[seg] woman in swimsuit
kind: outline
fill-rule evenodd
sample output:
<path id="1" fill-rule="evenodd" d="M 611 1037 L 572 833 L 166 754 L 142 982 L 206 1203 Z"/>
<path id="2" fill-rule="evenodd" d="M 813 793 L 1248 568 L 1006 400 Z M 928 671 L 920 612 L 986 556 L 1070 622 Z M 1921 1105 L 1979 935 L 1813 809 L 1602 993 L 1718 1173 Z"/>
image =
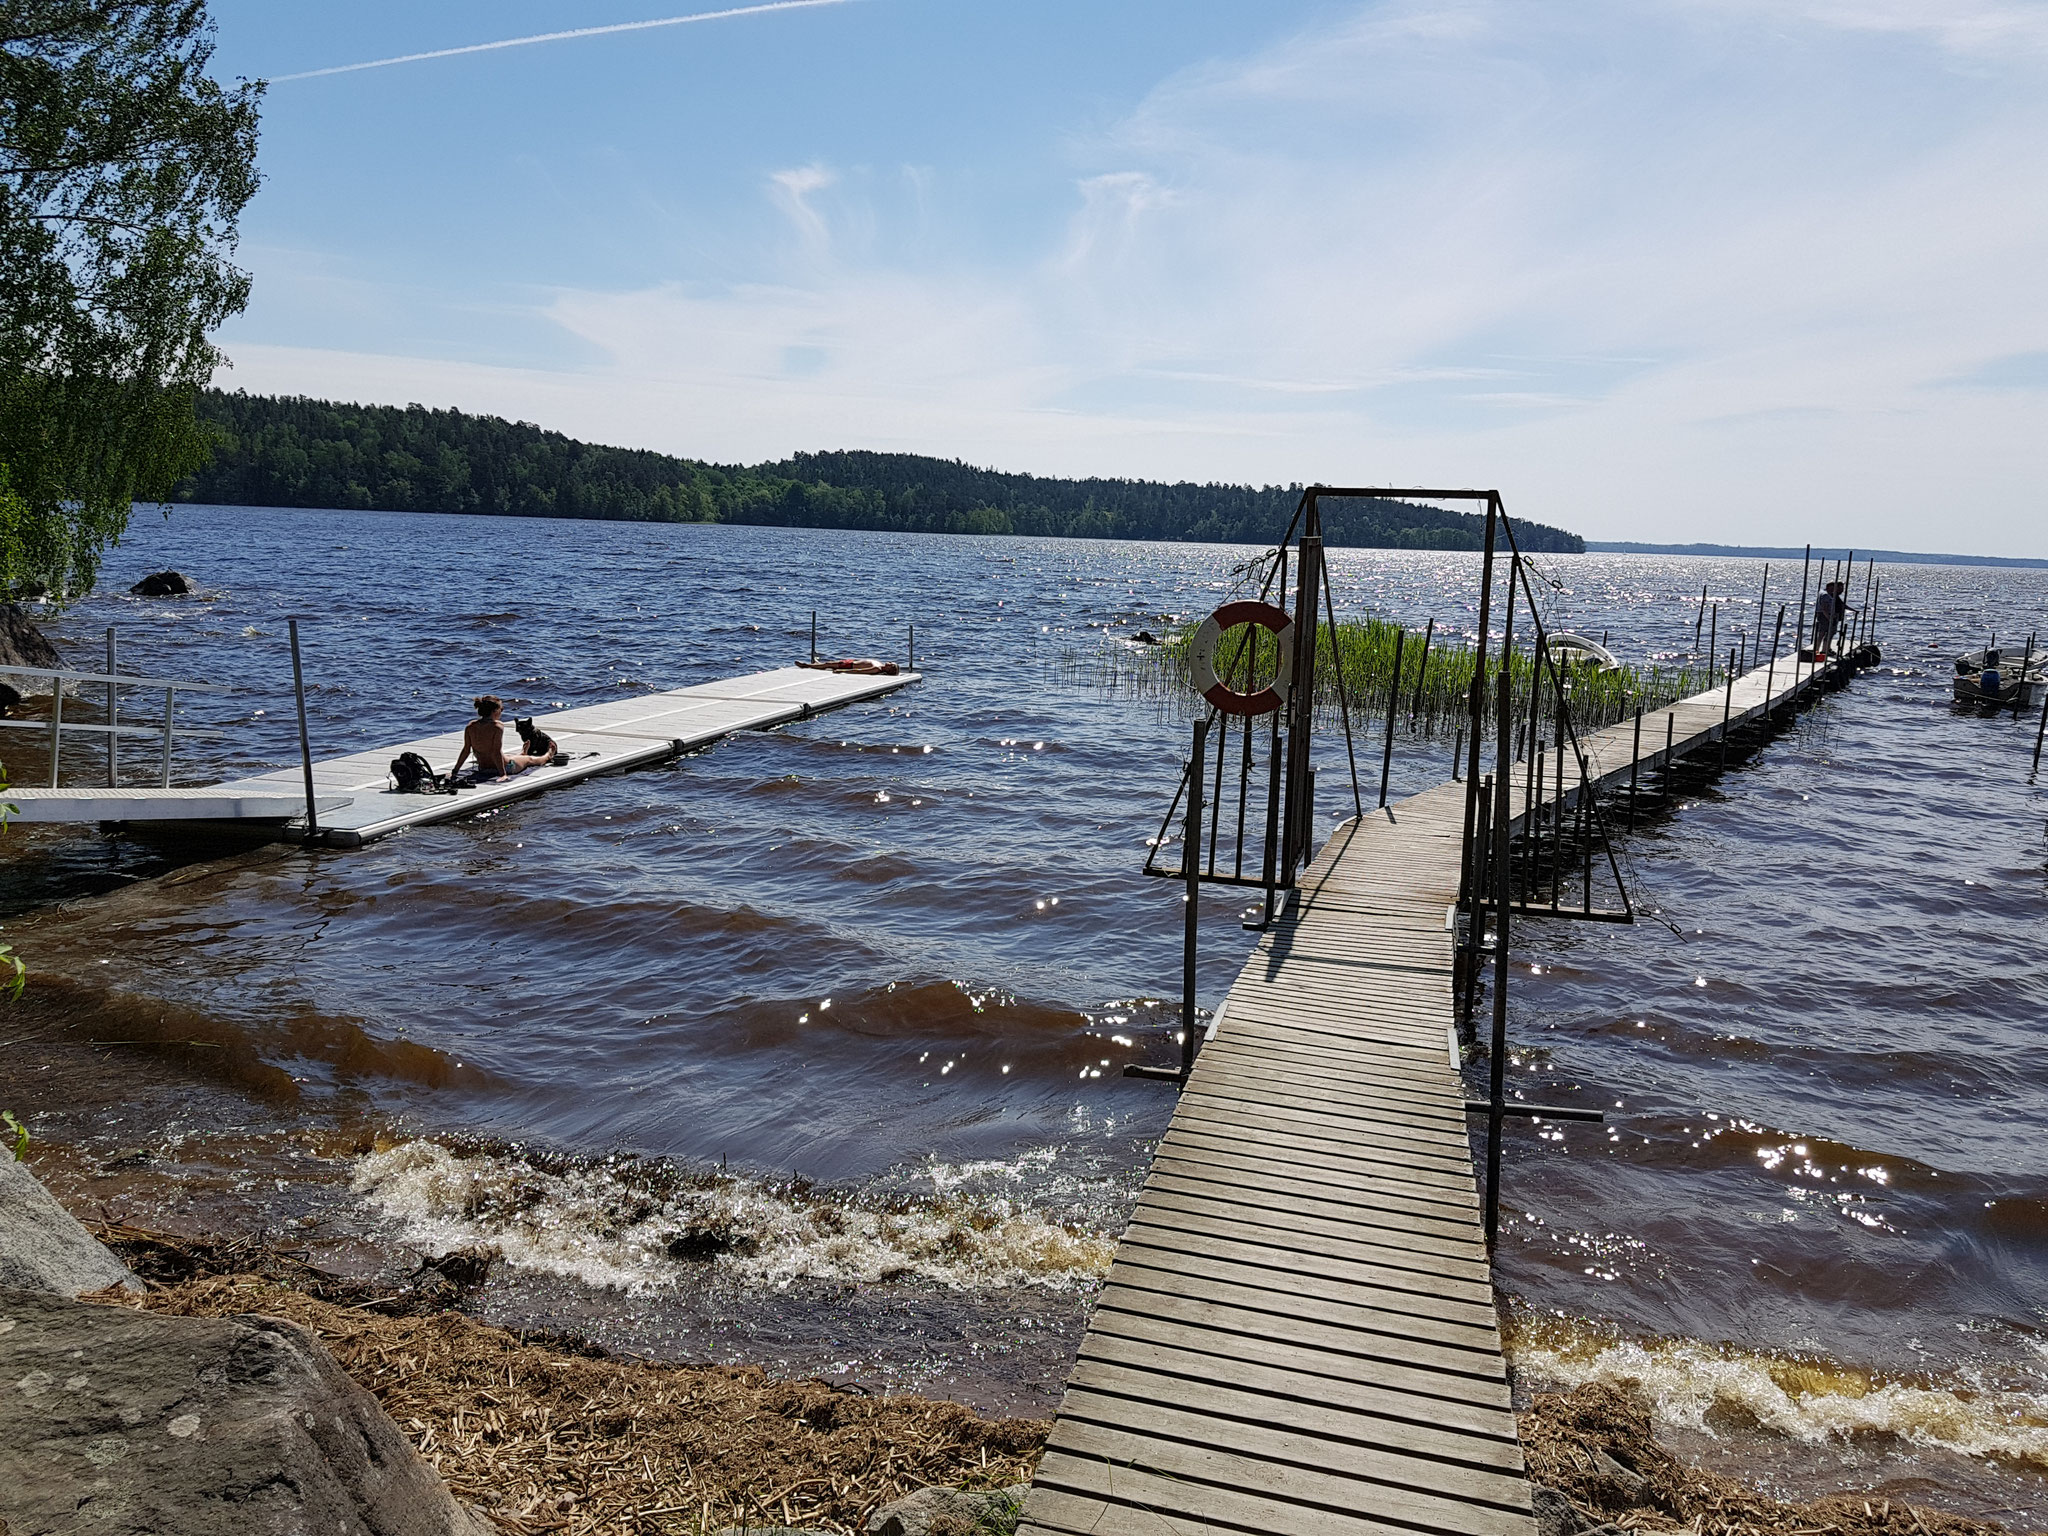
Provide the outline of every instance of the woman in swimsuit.
<path id="1" fill-rule="evenodd" d="M 450 774 L 451 779 L 459 774 L 465 762 L 472 756 L 476 758 L 478 779 L 492 773 L 500 783 L 524 769 L 550 759 L 516 752 L 507 755 L 503 747 L 502 701 L 495 695 L 484 695 L 473 700 L 477 716 L 465 729 L 462 749 Z"/>

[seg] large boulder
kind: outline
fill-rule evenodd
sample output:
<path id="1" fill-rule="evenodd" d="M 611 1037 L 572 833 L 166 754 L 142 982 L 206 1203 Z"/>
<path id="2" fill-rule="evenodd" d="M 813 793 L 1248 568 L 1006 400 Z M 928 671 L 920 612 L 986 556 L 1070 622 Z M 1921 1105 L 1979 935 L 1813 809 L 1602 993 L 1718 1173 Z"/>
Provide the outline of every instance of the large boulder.
<path id="1" fill-rule="evenodd" d="M 295 1324 L 262 1317 L 186 1318 L 91 1304 L 21 1289 L 0 1290 L 0 1525 L 12 1535 L 177 1536 L 485 1536 L 486 1529 L 461 1507 L 370 1395 L 345 1374 L 315 1337 Z"/>
<path id="2" fill-rule="evenodd" d="M 144 576 L 129 588 L 131 594 L 147 597 L 160 597 L 189 594 L 191 590 L 188 580 L 173 569 Z"/>
<path id="3" fill-rule="evenodd" d="M 19 605 L 12 603 L 0 603 L 0 665 L 58 670 L 62 665 L 60 654 Z M 16 679 L 16 686 L 28 690 L 31 686 L 30 680 Z M 36 680 L 41 686 L 34 687 L 33 691 L 47 691 L 47 680 Z"/>
<path id="4" fill-rule="evenodd" d="M 0 1148 L 0 1285 L 70 1297 L 116 1285 L 139 1293 L 144 1288 L 126 1266 L 99 1242 L 47 1192 L 25 1163 L 17 1162 L 9 1149 Z"/>

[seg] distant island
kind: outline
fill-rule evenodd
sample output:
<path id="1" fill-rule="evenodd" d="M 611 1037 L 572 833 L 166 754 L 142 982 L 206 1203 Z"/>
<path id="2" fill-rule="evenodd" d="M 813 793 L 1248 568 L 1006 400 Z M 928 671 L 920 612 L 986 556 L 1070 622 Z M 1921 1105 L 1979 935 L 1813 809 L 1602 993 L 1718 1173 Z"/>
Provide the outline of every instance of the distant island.
<path id="1" fill-rule="evenodd" d="M 1735 546 L 1707 543 L 1667 544 L 1583 540 L 1584 552 L 1716 556 L 1801 560 L 1807 551 L 1802 547 Z M 1813 546 L 1812 555 L 1816 559 L 1844 559 L 1853 553 L 1859 562 L 1872 557 L 1884 563 L 1954 565 L 2048 569 L 2048 559 L 1912 552 Z"/>
<path id="2" fill-rule="evenodd" d="M 444 409 L 347 404 L 306 398 L 206 391 L 199 400 L 200 415 L 218 431 L 213 462 L 176 488 L 174 500 L 206 504 L 791 526 L 867 530 L 1258 544 L 1277 542 L 1294 510 L 1302 487 L 1258 487 L 1113 479 L 1064 479 L 994 471 L 927 456 L 856 451 L 810 453 L 755 466 L 730 466 L 578 441 L 535 425 Z M 1483 544 L 1484 516 L 1391 500 L 1346 500 L 1323 505 L 1325 541 L 1333 546 L 1475 551 Z M 1517 521 L 1524 550 L 1582 553 L 1585 541 L 1567 530 Z"/>

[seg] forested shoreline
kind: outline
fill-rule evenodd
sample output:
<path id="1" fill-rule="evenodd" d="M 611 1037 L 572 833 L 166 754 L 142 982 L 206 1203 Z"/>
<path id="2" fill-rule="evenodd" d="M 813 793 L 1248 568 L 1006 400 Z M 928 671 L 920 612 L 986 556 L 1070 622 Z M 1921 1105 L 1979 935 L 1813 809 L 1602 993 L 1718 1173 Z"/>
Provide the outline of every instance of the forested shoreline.
<path id="1" fill-rule="evenodd" d="M 211 464 L 179 483 L 174 500 L 199 503 L 678 522 L 701 522 L 967 534 L 1010 534 L 1173 541 L 1271 543 L 1281 535 L 1298 500 L 1299 487 L 1250 487 L 1112 479 L 1072 480 L 993 471 L 926 456 L 851 451 L 808 454 L 753 466 L 717 465 L 653 452 L 585 443 L 534 425 L 447 409 L 363 405 L 209 390 L 198 399 L 199 416 L 218 434 Z M 1336 546 L 1435 549 L 1480 548 L 1483 517 L 1425 506 L 1378 500 L 1325 503 L 1325 539 Z M 1563 530 L 1517 522 L 1524 549 L 1580 553 L 1581 537 Z"/>

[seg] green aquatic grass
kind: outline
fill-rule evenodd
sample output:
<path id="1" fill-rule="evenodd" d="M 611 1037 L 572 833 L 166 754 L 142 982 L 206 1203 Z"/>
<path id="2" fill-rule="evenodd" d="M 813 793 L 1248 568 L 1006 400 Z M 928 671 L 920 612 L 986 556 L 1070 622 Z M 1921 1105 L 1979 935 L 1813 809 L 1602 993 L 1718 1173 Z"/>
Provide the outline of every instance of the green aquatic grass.
<path id="1" fill-rule="evenodd" d="M 1398 645 L 1400 673 L 1395 715 L 1398 728 L 1415 735 L 1450 735 L 1466 723 L 1475 656 L 1469 643 L 1432 634 L 1424 658 L 1424 632 L 1371 616 L 1319 625 L 1319 659 L 1314 696 L 1319 725 L 1337 721 L 1340 699 L 1348 702 L 1354 729 L 1386 719 Z M 1093 652 L 1069 652 L 1061 662 L 1062 682 L 1092 685 L 1105 694 L 1181 705 L 1188 714 L 1197 709 L 1189 652 L 1195 625 L 1189 622 L 1169 631 L 1157 647 L 1108 640 Z M 1593 663 L 1559 659 L 1575 726 L 1586 731 L 1625 720 L 1638 708 L 1653 710 L 1712 685 L 1706 665 L 1624 665 L 1603 671 Z M 1263 629 L 1242 627 L 1226 632 L 1218 649 L 1218 673 L 1235 688 L 1251 691 L 1273 677 L 1273 638 Z M 1509 662 L 1513 717 L 1526 721 L 1537 664 L 1528 649 L 1516 649 Z M 1552 683 L 1544 677 L 1542 715 L 1550 718 Z M 1494 702 L 1488 700 L 1487 719 L 1494 719 Z"/>

